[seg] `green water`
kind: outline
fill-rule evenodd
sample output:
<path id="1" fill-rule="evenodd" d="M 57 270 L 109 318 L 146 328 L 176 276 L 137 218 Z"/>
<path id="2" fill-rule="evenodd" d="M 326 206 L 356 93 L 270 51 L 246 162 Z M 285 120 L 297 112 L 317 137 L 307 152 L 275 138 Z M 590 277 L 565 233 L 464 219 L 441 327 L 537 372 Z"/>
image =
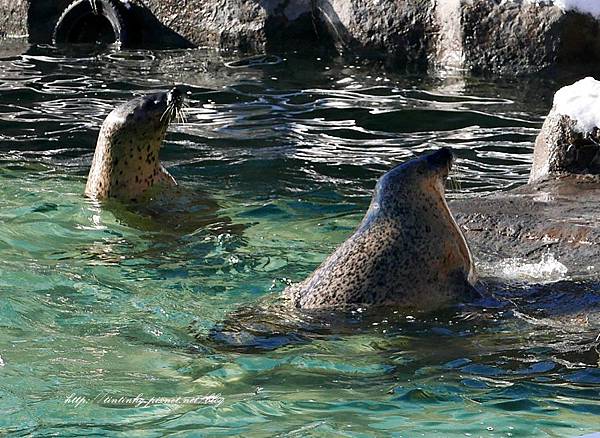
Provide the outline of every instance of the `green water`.
<path id="1" fill-rule="evenodd" d="M 90 55 L 27 47 L 3 50 L 0 63 L 0 435 L 21 436 L 360 436 L 574 436 L 600 430 L 600 376 L 594 318 L 583 321 L 581 311 L 546 317 L 542 304 L 531 305 L 539 292 L 524 290 L 514 299 L 524 305 L 517 310 L 495 302 L 471 312 L 452 311 L 437 315 L 354 315 L 339 325 L 326 323 L 322 330 L 306 330 L 303 324 L 263 336 L 248 349 L 215 342 L 210 335 L 231 312 L 282 290 L 289 281 L 300 281 L 355 228 L 366 208 L 376 179 L 389 167 L 418 153 L 446 145 L 453 147 L 458 157 L 451 197 L 472 196 L 512 187 L 526 182 L 533 140 L 559 83 L 549 79 L 495 81 L 454 76 L 434 78 L 387 72 L 341 61 L 284 56 L 280 64 L 253 68 L 228 68 L 217 54 L 200 51 L 166 52 L 102 52 Z M 165 89 L 177 83 L 186 85 L 188 123 L 173 125 L 160 156 L 182 187 L 218 203 L 217 217 L 204 218 L 201 211 L 185 217 L 148 217 L 118 208 L 104 209 L 81 196 L 100 124 L 114 105 L 137 94 Z M 590 284 L 557 301 L 600 307 L 600 291 Z M 158 397 L 182 398 L 154 403 Z"/>

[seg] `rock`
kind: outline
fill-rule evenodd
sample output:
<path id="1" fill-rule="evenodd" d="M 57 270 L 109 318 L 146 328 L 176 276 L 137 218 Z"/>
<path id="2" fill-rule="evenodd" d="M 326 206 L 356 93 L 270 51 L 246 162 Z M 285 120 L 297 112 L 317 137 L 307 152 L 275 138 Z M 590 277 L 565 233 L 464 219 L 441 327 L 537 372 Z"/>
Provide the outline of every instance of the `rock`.
<path id="1" fill-rule="evenodd" d="M 533 182 L 553 175 L 568 174 L 600 174 L 600 131 L 597 125 L 600 125 L 600 82 L 589 77 L 559 90 L 555 95 L 553 108 L 547 117 L 537 138 L 535 144 L 533 162 L 529 182 Z"/>
<path id="2" fill-rule="evenodd" d="M 555 174 L 567 173 L 580 174 L 600 174 L 600 133 L 597 127 L 592 131 L 584 133 L 578 132 L 575 128 L 576 122 L 568 116 L 562 115 L 552 111 L 547 117 L 540 132 L 536 138 L 533 161 L 529 181 L 533 182 Z"/>
<path id="3" fill-rule="evenodd" d="M 495 262 L 501 259 L 516 258 L 526 260 L 540 260 L 545 253 L 550 252 L 569 269 L 569 274 L 585 276 L 592 274 L 600 275 L 600 227 L 597 222 L 600 215 L 600 175 L 565 175 L 560 177 L 529 184 L 507 192 L 502 192 L 483 197 L 455 200 L 450 203 L 450 208 L 463 232 L 472 251 L 477 264 Z M 594 271 L 590 271 L 589 265 L 594 265 Z"/>
<path id="4" fill-rule="evenodd" d="M 28 5 L 25 1 L 4 0 L 0 0 L 0 39 L 5 38 L 24 38 L 28 36 L 27 16 Z"/>
<path id="5" fill-rule="evenodd" d="M 411 66 L 431 70 L 451 68 L 467 70 L 474 73 L 527 74 L 560 66 L 585 65 L 592 67 L 600 58 L 600 22 L 589 14 L 563 10 L 545 2 L 535 3 L 512 0 L 504 1 L 438 0 L 434 2 L 426 0 L 379 0 L 375 1 L 357 0 L 315 0 L 316 14 L 324 24 L 337 48 L 348 55 L 383 60 L 389 65 L 403 67 Z"/>
<path id="6" fill-rule="evenodd" d="M 331 39 L 339 50 L 350 55 L 373 59 L 380 59 L 393 66 L 427 66 L 429 56 L 433 48 L 434 26 L 433 8 L 435 3 L 428 0 L 321 0 L 316 3 L 317 14 L 330 34 Z"/>
<path id="7" fill-rule="evenodd" d="M 536 72 L 560 65 L 569 66 L 576 64 L 590 64 L 600 59 L 600 46 L 598 42 L 599 22 L 592 16 L 571 11 L 565 12 L 558 7 L 543 3 L 523 3 L 519 1 L 507 1 L 499 2 L 462 0 L 462 13 L 463 45 L 465 68 L 474 73 L 525 74 Z"/>
<path id="8" fill-rule="evenodd" d="M 157 0 L 144 0 L 144 7 L 168 28 L 180 35 L 196 46 L 208 46 L 227 51 L 238 51 L 246 53 L 262 53 L 270 49 L 295 48 L 305 41 L 314 41 L 316 37 L 312 19 L 311 0 L 288 1 L 284 0 L 263 0 L 259 1 L 249 0 L 189 0 L 185 2 Z"/>
<path id="9" fill-rule="evenodd" d="M 415 67 L 425 70 L 456 68 L 478 73 L 522 74 L 536 72 L 560 66 L 585 65 L 592 70 L 600 59 L 600 23 L 590 14 L 564 10 L 549 3 L 517 0 L 490 1 L 476 0 L 153 0 L 111 0 L 128 22 L 133 46 L 168 47 L 206 46 L 222 50 L 253 54 L 274 51 L 316 49 L 320 51 L 335 48 L 348 56 L 379 60 L 393 67 Z M 0 35 L 28 34 L 32 43 L 49 43 L 58 18 L 72 0 L 0 0 Z"/>
<path id="10" fill-rule="evenodd" d="M 553 253 L 558 261 L 567 266 L 570 275 L 583 276 L 600 275 L 600 222 L 600 134 L 597 125 L 600 125 L 600 82 L 589 77 L 561 89 L 555 94 L 553 107 L 536 140 L 533 163 L 528 184 L 513 190 L 483 197 L 454 201 L 449 205 L 463 231 L 477 261 L 494 261 L 502 258 L 539 259 L 547 252 Z"/>

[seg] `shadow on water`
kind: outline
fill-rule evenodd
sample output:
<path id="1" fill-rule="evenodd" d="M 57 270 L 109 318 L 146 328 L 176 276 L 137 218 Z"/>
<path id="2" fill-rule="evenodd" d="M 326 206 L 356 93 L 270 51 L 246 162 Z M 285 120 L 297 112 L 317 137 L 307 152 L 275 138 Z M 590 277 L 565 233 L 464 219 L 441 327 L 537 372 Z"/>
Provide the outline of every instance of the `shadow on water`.
<path id="1" fill-rule="evenodd" d="M 124 203 L 115 200 L 103 201 L 100 206 L 111 212 L 121 224 L 141 231 L 160 233 L 168 237 L 180 236 L 202 230 L 215 234 L 229 233 L 238 236 L 242 235 L 245 225 L 232 223 L 232 218 L 219 214 L 220 206 L 209 194 L 180 187 L 153 192 L 140 201 L 133 203 Z"/>
<path id="2" fill-rule="evenodd" d="M 267 351 L 319 341 L 332 341 L 364 335 L 389 343 L 389 350 L 385 354 L 393 354 L 397 336 L 401 339 L 400 349 L 411 350 L 418 347 L 406 345 L 406 338 L 416 344 L 429 342 L 433 339 L 443 339 L 444 347 L 435 353 L 435 361 L 444 363 L 442 356 L 455 357 L 458 350 L 464 350 L 465 355 L 473 356 L 475 348 L 481 354 L 489 355 L 495 352 L 506 357 L 521 358 L 523 349 L 539 349 L 549 356 L 563 362 L 594 366 L 599 364 L 598 347 L 600 343 L 600 283 L 563 281 L 550 284 L 529 285 L 516 283 L 511 284 L 488 281 L 486 287 L 488 292 L 480 299 L 471 303 L 430 313 L 383 309 L 367 309 L 349 312 L 303 310 L 291 308 L 285 300 L 271 296 L 254 305 L 243 307 L 229 314 L 225 320 L 217 324 L 206 334 L 196 334 L 196 340 L 219 351 L 234 351 L 244 353 Z M 433 342 L 431 348 L 438 349 L 439 345 Z M 190 330 L 195 330 L 193 323 Z"/>

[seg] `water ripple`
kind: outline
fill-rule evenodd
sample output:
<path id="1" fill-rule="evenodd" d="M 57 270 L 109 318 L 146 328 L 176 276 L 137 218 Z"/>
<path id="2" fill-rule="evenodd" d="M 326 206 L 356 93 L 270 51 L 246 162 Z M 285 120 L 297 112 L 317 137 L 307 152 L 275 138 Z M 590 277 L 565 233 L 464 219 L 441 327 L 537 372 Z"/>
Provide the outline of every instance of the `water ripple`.
<path id="1" fill-rule="evenodd" d="M 459 76 L 441 78 L 392 73 L 335 59 L 308 59 L 290 54 L 249 62 L 203 50 L 163 51 L 70 50 L 33 46 L 20 49 L 0 48 L 0 412 L 0 430 L 23 435 L 147 435 L 151 429 L 159 434 L 273 436 L 339 435 L 366 436 L 412 435 L 416 429 L 427 436 L 476 435 L 577 435 L 596 430 L 598 409 L 598 318 L 580 309 L 598 307 L 598 291 L 584 284 L 557 290 L 510 290 L 516 308 L 496 303 L 475 313 L 352 315 L 345 319 L 274 313 L 255 304 L 304 277 L 353 230 L 366 209 L 375 181 L 388 168 L 417 154 L 448 145 L 456 151 L 455 182 L 450 196 L 471 196 L 521 185 L 527 180 L 533 141 L 558 85 L 544 78 L 492 80 Z M 161 153 L 166 166 L 192 195 L 219 205 L 216 213 L 206 214 L 201 205 L 161 216 L 157 211 L 101 207 L 81 196 L 98 132 L 106 115 L 121 101 L 181 84 L 188 100 L 187 124 L 173 124 Z M 100 396 L 200 396 L 218 392 L 226 399 L 221 406 L 162 404 L 142 408 L 93 402 Z M 88 398 L 86 404 L 76 407 L 64 401 L 74 394 Z M 219 343 L 209 335 L 227 322 Z M 238 320 L 226 319 L 238 308 Z"/>

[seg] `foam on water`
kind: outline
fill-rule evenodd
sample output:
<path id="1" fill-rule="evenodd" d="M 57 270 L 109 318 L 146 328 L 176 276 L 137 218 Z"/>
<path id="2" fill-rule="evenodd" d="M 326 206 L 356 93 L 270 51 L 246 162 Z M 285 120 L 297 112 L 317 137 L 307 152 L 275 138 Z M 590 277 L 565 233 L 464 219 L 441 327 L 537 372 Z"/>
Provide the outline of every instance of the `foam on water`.
<path id="1" fill-rule="evenodd" d="M 567 267 L 555 258 L 554 254 L 550 253 L 545 253 L 538 262 L 527 262 L 519 258 L 513 258 L 505 259 L 492 265 L 483 268 L 482 270 L 496 277 L 513 280 L 543 282 L 552 282 L 564 279 L 568 271 Z"/>

